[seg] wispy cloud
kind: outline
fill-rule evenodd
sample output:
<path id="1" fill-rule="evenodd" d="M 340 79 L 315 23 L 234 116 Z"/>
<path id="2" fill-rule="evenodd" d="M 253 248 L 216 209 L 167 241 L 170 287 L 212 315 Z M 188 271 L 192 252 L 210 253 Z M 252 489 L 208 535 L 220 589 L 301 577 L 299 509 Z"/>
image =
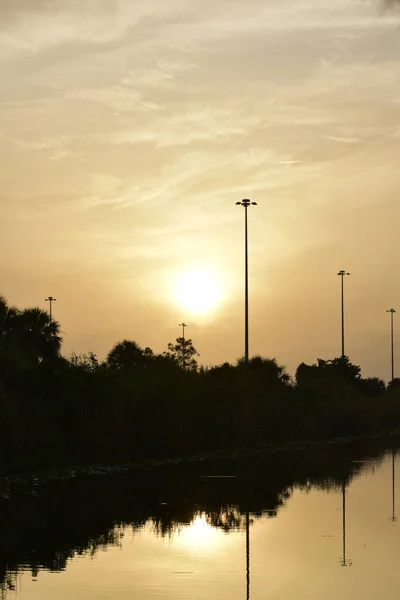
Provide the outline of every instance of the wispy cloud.
<path id="1" fill-rule="evenodd" d="M 169 264 L 178 270 L 180 263 L 204 259 L 235 276 L 241 258 L 242 215 L 234 208 L 235 199 L 250 196 L 260 204 L 251 216 L 252 273 L 255 298 L 272 273 L 299 271 L 299 277 L 308 276 L 306 260 L 311 260 L 317 281 L 323 261 L 316 258 L 323 245 L 341 265 L 348 255 L 356 262 L 357 239 L 365 243 L 365 230 L 377 232 L 375 215 L 359 236 L 352 214 L 353 207 L 378 207 L 397 188 L 398 104 L 400 97 L 400 70 L 397 2 L 358 2 L 317 0 L 268 2 L 264 0 L 134 0 L 84 0 L 16 0 L 0 3 L 0 147 L 3 167 L 0 171 L 2 234 L 0 244 L 19 270 L 21 252 L 26 259 L 25 280 L 55 280 L 73 306 L 73 288 L 89 286 L 88 274 L 93 273 L 93 289 L 106 296 L 105 290 L 123 289 L 129 306 L 135 301 L 146 304 L 147 316 L 162 309 L 153 303 L 157 282 Z M 276 318 L 280 315 L 279 298 L 287 297 L 305 314 L 309 309 L 298 284 L 294 303 L 290 280 L 278 277 L 274 286 Z M 326 289 L 314 288 L 315 301 L 326 307 Z M 353 226 L 352 232 L 340 224 L 348 218 Z M 12 277 L 3 278 L 10 290 L 14 289 Z M 135 329 L 137 324 L 129 311 L 125 315 Z M 67 283 L 58 280 L 60 264 Z M 255 302 L 254 310 L 265 311 L 265 305 Z"/>

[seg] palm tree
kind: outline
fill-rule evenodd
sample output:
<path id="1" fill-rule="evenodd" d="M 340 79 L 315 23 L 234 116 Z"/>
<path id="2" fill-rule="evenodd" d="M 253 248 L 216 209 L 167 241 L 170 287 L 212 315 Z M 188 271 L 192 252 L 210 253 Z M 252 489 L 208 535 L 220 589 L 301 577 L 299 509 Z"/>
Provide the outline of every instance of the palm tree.
<path id="1" fill-rule="evenodd" d="M 40 360 L 59 356 L 61 350 L 62 340 L 60 333 L 60 324 L 54 320 L 50 320 L 47 312 L 38 308 L 32 308 L 23 310 L 19 315 L 17 321 L 17 335 L 23 347 L 34 355 Z"/>
<path id="2" fill-rule="evenodd" d="M 4 297 L 0 297 L 0 356 L 3 358 L 7 357 L 19 362 L 28 360 L 36 362 L 44 359 L 58 356 L 60 354 L 62 339 L 60 336 L 60 324 L 56 321 L 50 322 L 46 312 L 38 308 L 26 309 L 22 311 L 14 307 L 10 307 Z"/>
<path id="3" fill-rule="evenodd" d="M 16 320 L 19 315 L 19 310 L 15 307 L 10 307 L 4 297 L 0 295 L 0 344 L 4 341 L 6 337 L 10 335 L 15 329 L 16 325 Z"/>
<path id="4" fill-rule="evenodd" d="M 18 318 L 20 313 L 17 308 L 9 306 L 6 300 L 3 296 L 0 296 L 0 359 L 4 359 L 12 354 L 16 355 L 15 341 L 13 335 L 16 331 Z"/>

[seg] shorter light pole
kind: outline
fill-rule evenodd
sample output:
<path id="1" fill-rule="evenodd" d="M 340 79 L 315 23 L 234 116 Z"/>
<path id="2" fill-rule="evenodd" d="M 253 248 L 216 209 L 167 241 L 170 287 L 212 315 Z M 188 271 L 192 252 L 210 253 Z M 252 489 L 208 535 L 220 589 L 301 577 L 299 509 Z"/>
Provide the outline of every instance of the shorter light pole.
<path id="1" fill-rule="evenodd" d="M 52 321 L 52 303 L 56 301 L 56 298 L 52 297 L 53 296 L 49 296 L 44 300 L 49 302 L 49 308 L 50 324 Z"/>
<path id="2" fill-rule="evenodd" d="M 391 351 L 391 379 L 393 382 L 394 378 L 394 314 L 396 310 L 392 308 L 385 311 L 389 313 L 390 313 L 390 329 Z"/>
<path id="3" fill-rule="evenodd" d="M 178 325 L 181 327 L 182 327 L 182 365 L 185 370 L 186 365 L 185 348 L 185 327 L 187 327 L 187 324 L 183 322 Z"/>
<path id="4" fill-rule="evenodd" d="M 187 327 L 187 324 L 183 322 L 178 325 L 181 327 L 182 327 L 182 337 L 184 341 L 185 339 L 185 327 Z"/>
<path id="5" fill-rule="evenodd" d="M 344 341 L 345 337 L 344 318 L 344 277 L 345 275 L 349 275 L 351 274 L 343 270 L 342 270 L 337 273 L 337 275 L 341 277 L 341 356 L 344 357 L 345 355 L 345 349 Z"/>

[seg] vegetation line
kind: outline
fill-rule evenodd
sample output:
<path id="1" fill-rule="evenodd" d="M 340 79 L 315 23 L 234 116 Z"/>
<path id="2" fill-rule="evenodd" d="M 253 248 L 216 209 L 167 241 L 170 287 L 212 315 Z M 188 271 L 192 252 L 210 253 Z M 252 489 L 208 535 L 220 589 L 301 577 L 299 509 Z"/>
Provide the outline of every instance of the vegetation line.
<path id="1" fill-rule="evenodd" d="M 360 369 L 345 357 L 317 361 L 314 365 L 300 364 L 293 380 L 275 358 L 252 357 L 247 364 L 242 358 L 234 365 L 228 363 L 208 368 L 199 367 L 196 359 L 197 353 L 190 339 L 179 338 L 158 356 L 149 348 L 143 349 L 134 342 L 125 340 L 114 347 L 102 363 L 94 354 L 63 357 L 60 325 L 38 308 L 22 310 L 9 306 L 5 299 L 0 298 L 0 471 L 7 475 L 66 469 L 72 464 L 79 468 L 95 465 L 157 464 L 194 457 L 233 456 L 247 450 L 288 447 L 339 439 L 352 439 L 400 429 L 400 386 L 397 378 L 387 386 L 379 378 L 363 378 Z"/>

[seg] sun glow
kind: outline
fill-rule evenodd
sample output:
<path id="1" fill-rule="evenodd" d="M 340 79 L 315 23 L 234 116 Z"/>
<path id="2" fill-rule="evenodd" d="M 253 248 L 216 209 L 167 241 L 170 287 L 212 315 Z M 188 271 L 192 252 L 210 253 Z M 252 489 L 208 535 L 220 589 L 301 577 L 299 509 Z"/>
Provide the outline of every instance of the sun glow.
<path id="1" fill-rule="evenodd" d="M 211 548 L 216 549 L 216 544 L 223 539 L 223 533 L 208 523 L 204 512 L 196 515 L 188 526 L 183 529 L 180 535 L 181 541 L 186 545 L 198 551 L 202 549 L 208 549 L 209 552 Z"/>
<path id="2" fill-rule="evenodd" d="M 204 266 L 196 266 L 185 269 L 177 274 L 174 289 L 175 299 L 185 313 L 190 313 L 200 315 L 205 315 L 214 311 L 221 302 L 223 295 L 223 286 L 222 279 L 212 267 Z"/>

